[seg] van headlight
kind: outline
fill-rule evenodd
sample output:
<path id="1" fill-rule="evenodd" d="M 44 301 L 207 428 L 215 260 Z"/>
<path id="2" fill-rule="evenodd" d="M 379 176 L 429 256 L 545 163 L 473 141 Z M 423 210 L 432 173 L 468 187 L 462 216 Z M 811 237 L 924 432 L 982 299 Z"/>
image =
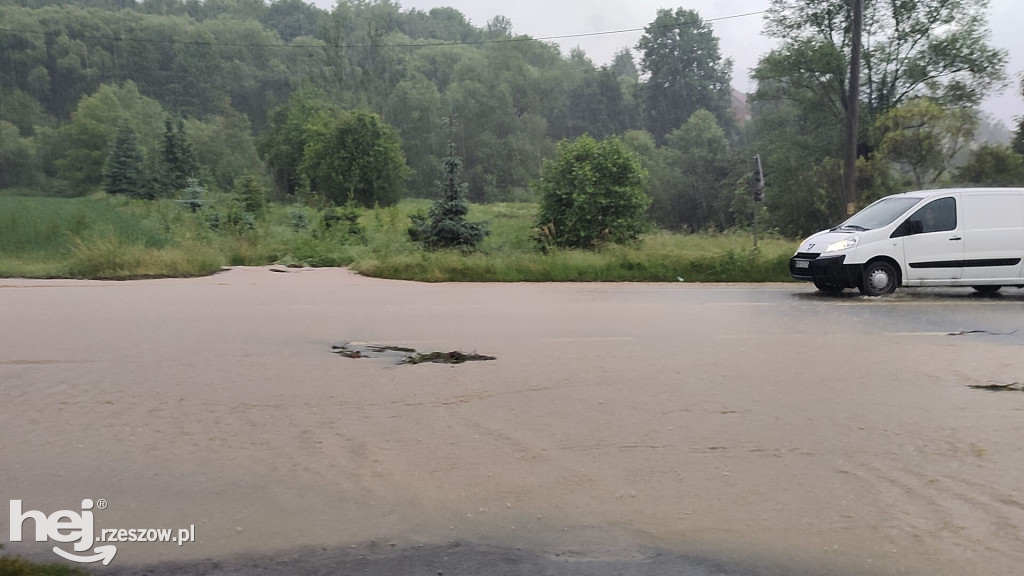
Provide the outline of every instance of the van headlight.
<path id="1" fill-rule="evenodd" d="M 857 247 L 860 237 L 854 236 L 829 244 L 825 251 L 825 253 L 842 251 Z"/>

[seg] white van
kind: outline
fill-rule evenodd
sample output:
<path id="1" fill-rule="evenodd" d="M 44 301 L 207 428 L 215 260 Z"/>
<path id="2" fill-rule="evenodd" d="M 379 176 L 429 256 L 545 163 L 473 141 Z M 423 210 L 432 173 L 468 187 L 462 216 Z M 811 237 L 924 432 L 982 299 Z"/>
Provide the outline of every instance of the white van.
<path id="1" fill-rule="evenodd" d="M 885 197 L 871 204 L 837 227 L 817 233 L 803 241 L 788 265 L 794 279 L 812 281 L 820 291 L 835 291 L 856 287 L 864 294 L 874 296 L 892 293 L 898 286 L 970 286 L 981 292 L 996 292 L 1003 286 L 1024 287 L 1024 188 L 983 188 L 917 191 Z"/>

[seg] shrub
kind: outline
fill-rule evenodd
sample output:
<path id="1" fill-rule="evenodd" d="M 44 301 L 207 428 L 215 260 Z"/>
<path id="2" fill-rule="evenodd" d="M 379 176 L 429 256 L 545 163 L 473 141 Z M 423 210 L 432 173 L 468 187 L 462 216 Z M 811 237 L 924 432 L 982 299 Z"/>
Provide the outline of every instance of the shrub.
<path id="1" fill-rule="evenodd" d="M 618 138 L 608 138 L 599 142 L 586 134 L 573 141 L 564 141 L 559 144 L 557 159 L 544 162 L 542 177 L 542 195 L 537 223 L 540 231 L 539 240 L 546 246 L 593 248 L 604 242 L 623 243 L 636 239 L 646 226 L 644 215 L 651 200 L 643 191 L 645 174 L 636 156 L 627 150 Z"/>

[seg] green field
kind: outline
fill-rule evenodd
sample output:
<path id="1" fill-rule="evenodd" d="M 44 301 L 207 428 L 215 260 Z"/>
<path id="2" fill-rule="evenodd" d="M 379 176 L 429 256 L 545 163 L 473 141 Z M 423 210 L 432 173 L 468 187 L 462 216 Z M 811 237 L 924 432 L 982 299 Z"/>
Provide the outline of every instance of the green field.
<path id="1" fill-rule="evenodd" d="M 631 246 L 609 245 L 597 250 L 539 250 L 532 231 L 536 204 L 473 205 L 468 219 L 489 222 L 490 233 L 477 253 L 466 254 L 456 251 L 427 252 L 408 240 L 409 214 L 429 207 L 428 200 L 406 200 L 395 206 L 363 211 L 356 228 L 324 225 L 321 211 L 304 206 L 272 204 L 262 219 L 240 218 L 236 199 L 226 195 L 209 198 L 202 210 L 194 213 L 172 200 L 142 201 L 99 195 L 83 198 L 0 196 L 0 277 L 124 279 L 134 278 L 199 276 L 213 273 L 226 266 L 281 264 L 292 266 L 347 266 L 367 276 L 436 282 L 451 281 L 676 281 L 723 282 L 788 280 L 787 261 L 797 243 L 792 239 L 763 238 L 756 253 L 747 231 L 710 235 L 684 235 L 653 231 Z"/>

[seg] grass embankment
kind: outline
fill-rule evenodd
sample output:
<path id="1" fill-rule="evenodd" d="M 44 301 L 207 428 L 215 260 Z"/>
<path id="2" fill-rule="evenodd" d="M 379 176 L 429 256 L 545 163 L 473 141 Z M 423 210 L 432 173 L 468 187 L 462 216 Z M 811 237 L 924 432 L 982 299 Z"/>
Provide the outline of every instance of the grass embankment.
<path id="1" fill-rule="evenodd" d="M 212 273 L 224 266 L 280 264 L 318 266 L 347 266 L 368 276 L 437 282 L 442 281 L 677 281 L 788 281 L 787 262 L 796 242 L 775 238 L 762 240 L 759 252 L 753 252 L 749 234 L 682 235 L 659 232 L 647 236 L 635 246 L 608 246 L 598 251 L 554 250 L 544 254 L 538 250 L 531 231 L 536 204 L 473 205 L 469 219 L 489 221 L 490 233 L 479 252 L 467 255 L 456 251 L 427 252 L 408 240 L 409 213 L 429 207 L 427 200 L 407 200 L 396 206 L 366 211 L 359 220 L 363 233 L 352 235 L 344 225 L 325 229 L 318 211 L 302 206 L 272 204 L 263 219 L 238 221 L 236 201 L 226 196 L 213 198 L 195 215 L 174 201 L 136 201 L 99 195 L 73 199 L 0 196 L 0 277 L 125 278 L 198 276 Z"/>
<path id="2" fill-rule="evenodd" d="M 4 545 L 0 543 L 0 576 L 87 576 L 87 572 L 78 568 L 57 564 L 46 564 L 29 561 L 17 556 L 8 555 L 3 551 Z"/>

